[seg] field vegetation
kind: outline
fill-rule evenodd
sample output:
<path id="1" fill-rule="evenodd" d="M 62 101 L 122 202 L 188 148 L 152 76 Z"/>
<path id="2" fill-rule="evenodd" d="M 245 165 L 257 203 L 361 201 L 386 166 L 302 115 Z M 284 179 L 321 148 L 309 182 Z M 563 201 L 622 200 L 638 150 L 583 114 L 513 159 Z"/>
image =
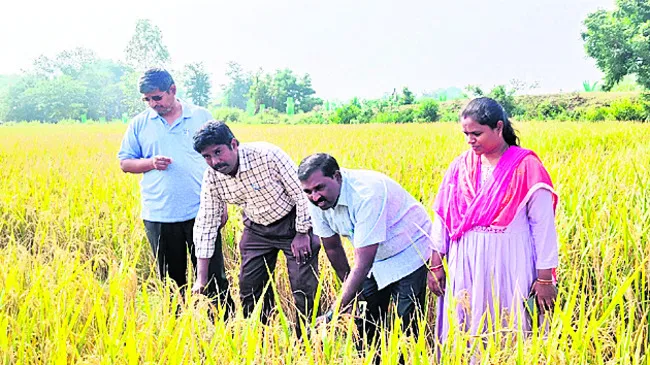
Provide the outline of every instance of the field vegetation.
<path id="1" fill-rule="evenodd" d="M 119 123 L 54 125 L 34 123 L 19 123 L 0 127 L 0 364 L 201 364 L 369 364 L 371 358 L 357 355 L 354 344 L 354 332 L 347 317 L 330 326 L 315 328 L 301 341 L 293 334 L 288 280 L 282 262 L 277 269 L 276 289 L 282 299 L 273 323 L 265 327 L 255 319 L 244 319 L 239 311 L 233 320 L 211 322 L 205 314 L 208 304 L 204 298 L 174 296 L 175 287 L 161 284 L 153 273 L 152 259 L 139 216 L 139 177 L 120 172 L 116 155 L 126 125 Z M 453 341 L 441 347 L 441 362 L 457 365 L 475 360 L 482 364 L 649 364 L 650 254 L 649 236 L 650 220 L 650 124 L 635 123 L 518 122 L 523 146 L 537 151 L 551 175 L 560 196 L 556 219 L 560 244 L 559 299 L 548 332 L 540 331 L 529 337 L 498 331 L 476 340 L 458 331 L 452 331 Z M 345 167 L 374 169 L 389 174 L 429 208 L 447 166 L 466 146 L 456 123 L 400 125 L 232 126 L 240 141 L 266 140 L 281 146 L 296 161 L 313 152 L 328 151 Z M 381 349 L 382 363 L 395 364 L 402 353 L 408 364 L 429 364 L 437 360 L 435 340 L 431 334 L 435 303 L 430 299 L 419 338 L 405 337 L 398 330 L 385 332 L 377 347 L 368 346 L 369 354 Z M 227 271 L 236 296 L 239 260 L 236 244 L 243 225 L 234 209 L 224 233 Z M 325 255 L 321 255 L 321 307 L 329 306 L 339 285 Z"/>

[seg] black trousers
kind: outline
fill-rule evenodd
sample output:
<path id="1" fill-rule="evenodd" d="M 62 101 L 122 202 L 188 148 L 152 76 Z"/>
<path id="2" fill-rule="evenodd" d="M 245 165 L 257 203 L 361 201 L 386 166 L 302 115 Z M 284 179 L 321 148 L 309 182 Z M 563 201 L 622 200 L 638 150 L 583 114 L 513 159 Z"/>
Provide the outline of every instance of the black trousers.
<path id="1" fill-rule="evenodd" d="M 168 275 L 179 287 L 183 293 L 187 285 L 187 255 L 189 250 L 194 277 L 196 277 L 196 265 L 197 261 L 194 248 L 193 233 L 194 219 L 182 222 L 167 223 L 144 221 L 146 234 L 157 262 L 157 267 L 159 275 L 162 281 Z M 204 294 L 212 298 L 215 305 L 219 303 L 226 307 L 226 317 L 234 312 L 234 302 L 229 291 L 229 283 L 226 276 L 222 248 L 222 242 L 220 232 L 215 240 L 215 251 L 209 263 L 208 276 L 208 282 Z"/>
<path id="2" fill-rule="evenodd" d="M 426 293 L 427 268 L 424 264 L 419 269 L 399 280 L 379 290 L 374 277 L 367 278 L 363 283 L 361 292 L 366 302 L 365 319 L 357 319 L 356 323 L 360 334 L 365 334 L 368 341 L 374 340 L 380 326 L 389 324 L 388 308 L 391 301 L 396 307 L 397 316 L 402 320 L 402 329 L 405 333 L 417 336 L 418 332 L 417 316 L 423 313 Z"/>

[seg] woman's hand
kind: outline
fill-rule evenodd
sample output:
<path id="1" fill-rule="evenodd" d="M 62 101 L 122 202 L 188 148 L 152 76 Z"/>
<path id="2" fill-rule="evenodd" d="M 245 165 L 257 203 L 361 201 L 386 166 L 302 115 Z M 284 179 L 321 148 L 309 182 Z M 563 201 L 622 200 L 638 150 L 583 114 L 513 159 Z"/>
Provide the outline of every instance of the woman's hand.
<path id="1" fill-rule="evenodd" d="M 535 294 L 537 298 L 537 303 L 541 313 L 543 314 L 547 311 L 552 311 L 555 305 L 555 301 L 557 297 L 557 289 L 555 285 L 551 281 L 549 282 L 537 279 L 533 284 L 532 289 Z"/>
<path id="2" fill-rule="evenodd" d="M 427 284 L 430 290 L 437 296 L 443 296 L 444 294 L 446 282 L 446 277 L 444 265 L 442 261 L 443 255 L 438 252 L 434 250 L 430 258 L 429 262 L 427 278 Z"/>
<path id="3" fill-rule="evenodd" d="M 445 291 L 446 277 L 445 273 L 444 268 L 440 268 L 435 270 L 429 270 L 427 277 L 427 283 L 430 290 L 437 296 L 443 296 Z"/>

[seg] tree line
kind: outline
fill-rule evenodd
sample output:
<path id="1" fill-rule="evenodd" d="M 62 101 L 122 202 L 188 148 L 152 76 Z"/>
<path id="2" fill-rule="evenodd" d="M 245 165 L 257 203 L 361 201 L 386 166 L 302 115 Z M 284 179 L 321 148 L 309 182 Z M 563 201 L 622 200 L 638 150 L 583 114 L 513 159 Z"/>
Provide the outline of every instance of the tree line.
<path id="1" fill-rule="evenodd" d="M 138 80 L 143 71 L 152 67 L 169 68 L 171 58 L 160 29 L 148 20 L 139 20 L 132 37 L 125 47 L 123 61 L 99 58 L 94 51 L 81 47 L 62 51 L 53 56 L 43 55 L 36 58 L 29 67 L 14 75 L 0 75 L 0 121 L 32 121 L 55 122 L 68 119 L 79 120 L 103 120 L 128 119 L 144 109 L 138 89 Z M 291 108 L 302 111 L 308 111 L 324 102 L 316 97 L 309 74 L 299 75 L 288 69 L 278 70 L 274 73 L 265 73 L 261 69 L 254 73 L 245 71 L 235 62 L 229 62 L 227 73 L 229 83 L 222 85 L 224 100 L 214 100 L 212 96 L 212 84 L 203 62 L 186 64 L 181 70 L 170 70 L 179 88 L 179 97 L 191 100 L 194 104 L 206 107 L 210 104 L 223 105 L 259 111 L 260 107 L 271 108 L 285 113 L 288 100 Z"/>
<path id="2" fill-rule="evenodd" d="M 31 66 L 16 75 L 0 75 L 0 121 L 34 120 L 52 122 L 67 119 L 82 119 L 107 120 L 131 117 L 143 109 L 137 84 L 140 73 L 150 67 L 169 67 L 171 59 L 159 28 L 147 20 L 138 20 L 132 37 L 124 49 L 123 61 L 98 58 L 92 50 L 81 48 L 65 50 L 54 56 L 43 55 L 35 59 Z M 244 110 L 253 115 L 268 109 L 281 113 L 308 112 L 325 103 L 317 97 L 309 74 L 299 75 L 286 68 L 269 73 L 261 69 L 254 71 L 245 70 L 235 62 L 228 63 L 226 73 L 229 82 L 221 86 L 222 97 L 213 97 L 210 78 L 201 62 L 186 65 L 180 70 L 170 70 L 179 86 L 179 96 L 190 100 L 197 105 L 225 106 Z M 631 77 L 635 80 L 634 84 L 646 89 L 650 87 L 650 3 L 646 0 L 617 0 L 615 10 L 599 10 L 588 15 L 584 22 L 585 29 L 582 33 L 587 55 L 593 58 L 605 76 L 600 88 L 607 92 Z M 352 101 L 340 114 L 342 120 L 350 119 L 347 114 L 362 108 Z M 414 95 L 406 88 L 402 93 L 406 105 L 414 102 Z M 584 83 L 585 91 L 595 91 L 597 83 Z M 431 95 L 440 102 L 446 101 L 447 95 Z M 475 94 L 482 94 L 481 90 L 474 88 Z"/>

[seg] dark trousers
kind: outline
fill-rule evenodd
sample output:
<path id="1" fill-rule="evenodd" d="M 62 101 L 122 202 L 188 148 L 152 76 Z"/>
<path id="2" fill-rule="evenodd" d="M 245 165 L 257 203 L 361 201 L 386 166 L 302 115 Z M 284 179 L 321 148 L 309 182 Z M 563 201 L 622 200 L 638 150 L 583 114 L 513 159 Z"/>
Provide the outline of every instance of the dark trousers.
<path id="1" fill-rule="evenodd" d="M 405 277 L 379 290 L 374 277 L 367 278 L 362 285 L 362 294 L 366 302 L 365 319 L 357 319 L 357 324 L 360 335 L 365 333 L 367 341 L 373 341 L 378 331 L 379 326 L 389 323 L 388 311 L 391 301 L 396 307 L 396 311 L 402 322 L 402 329 L 405 333 L 417 336 L 418 332 L 417 316 L 423 313 L 426 293 L 427 271 L 426 265 L 424 265 Z"/>
<path id="2" fill-rule="evenodd" d="M 242 262 L 239 280 L 240 288 L 240 296 L 245 317 L 252 315 L 255 304 L 264 294 L 262 308 L 262 322 L 266 324 L 275 305 L 275 300 L 272 288 L 264 290 L 275 268 L 279 251 L 283 252 L 286 258 L 289 278 L 295 304 L 299 314 L 309 319 L 314 303 L 314 298 L 318 283 L 318 255 L 320 248 L 320 241 L 310 232 L 312 254 L 310 259 L 304 264 L 298 264 L 291 250 L 291 243 L 296 234 L 295 227 L 295 209 L 285 217 L 267 226 L 259 224 L 253 222 L 244 215 L 243 219 L 244 229 L 239 245 L 242 258 Z"/>
<path id="3" fill-rule="evenodd" d="M 188 221 L 173 223 L 165 223 L 144 221 L 146 234 L 157 262 L 157 267 L 160 278 L 164 281 L 167 275 L 179 286 L 184 293 L 187 283 L 187 254 L 189 250 L 193 269 L 194 277 L 196 277 L 196 265 L 197 261 L 194 248 L 193 233 L 194 219 Z M 229 283 L 226 277 L 220 232 L 215 240 L 215 251 L 209 263 L 208 276 L 208 282 L 204 294 L 212 298 L 215 305 L 220 303 L 226 307 L 226 318 L 234 309 L 234 302 L 229 291 Z"/>

